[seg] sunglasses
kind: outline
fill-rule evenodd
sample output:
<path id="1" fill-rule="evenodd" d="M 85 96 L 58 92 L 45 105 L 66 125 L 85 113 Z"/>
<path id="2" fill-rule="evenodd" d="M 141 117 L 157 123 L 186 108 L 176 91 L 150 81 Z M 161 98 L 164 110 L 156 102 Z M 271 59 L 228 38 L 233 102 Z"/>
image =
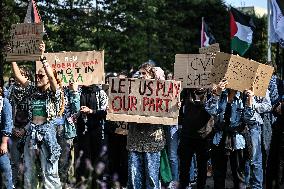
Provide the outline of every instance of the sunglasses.
<path id="1" fill-rule="evenodd" d="M 144 72 L 139 72 L 140 75 L 146 75 L 148 73 Z"/>
<path id="2" fill-rule="evenodd" d="M 42 78 L 46 76 L 42 74 L 36 74 L 36 78 L 42 79 Z"/>
<path id="3" fill-rule="evenodd" d="M 15 82 L 15 80 L 9 80 L 10 84 L 11 83 Z"/>

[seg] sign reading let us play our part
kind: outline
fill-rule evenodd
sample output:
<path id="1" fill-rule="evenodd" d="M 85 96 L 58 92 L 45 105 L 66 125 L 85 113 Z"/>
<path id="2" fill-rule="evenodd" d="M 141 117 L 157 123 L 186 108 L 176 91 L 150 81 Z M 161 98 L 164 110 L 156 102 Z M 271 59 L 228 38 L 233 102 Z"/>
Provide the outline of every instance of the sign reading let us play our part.
<path id="1" fill-rule="evenodd" d="M 179 114 L 178 104 L 180 96 L 181 87 L 181 83 L 179 81 L 167 80 L 150 80 L 127 78 L 119 79 L 121 78 L 110 78 L 109 89 L 109 111 L 108 109 L 107 119 L 113 121 L 121 121 L 141 123 L 159 124 L 168 125 L 172 125 L 177 123 L 177 119 Z"/>

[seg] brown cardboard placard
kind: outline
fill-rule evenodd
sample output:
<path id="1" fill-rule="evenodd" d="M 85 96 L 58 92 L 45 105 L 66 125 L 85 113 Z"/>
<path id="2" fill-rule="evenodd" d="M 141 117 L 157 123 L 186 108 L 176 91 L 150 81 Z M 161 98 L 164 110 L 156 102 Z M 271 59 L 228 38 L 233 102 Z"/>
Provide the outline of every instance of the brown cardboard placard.
<path id="1" fill-rule="evenodd" d="M 239 56 L 218 52 L 215 57 L 211 74 L 210 81 L 215 84 L 218 84 L 223 78 L 227 79 L 228 83 L 227 87 L 233 89 L 240 91 L 243 91 L 252 87 L 254 88 L 254 92 L 256 96 L 264 97 L 269 84 L 269 82 L 273 73 L 274 68 L 270 66 L 258 63 L 259 62 L 253 61 Z"/>
<path id="2" fill-rule="evenodd" d="M 182 88 L 209 88 L 211 87 L 211 83 L 209 79 L 211 72 L 211 71 L 213 64 L 213 55 L 197 54 L 176 54 L 175 56 L 174 73 L 176 80 L 178 80 L 182 82 Z"/>
<path id="3" fill-rule="evenodd" d="M 39 48 L 40 44 L 42 43 L 44 32 L 44 28 L 43 23 L 22 23 L 20 24 L 13 24 L 11 28 L 11 33 L 9 45 L 11 49 L 10 51 L 6 52 L 6 61 L 34 61 L 39 60 L 42 53 L 41 52 Z"/>
<path id="4" fill-rule="evenodd" d="M 62 84 L 65 86 L 69 85 L 69 81 L 75 81 L 79 85 L 80 85 L 103 84 L 105 75 L 104 72 L 104 51 L 85 51 L 81 52 L 70 52 L 48 53 L 43 54 L 52 68 L 56 70 L 58 75 L 62 80 Z M 37 70 L 40 65 L 42 63 L 37 63 Z"/>
<path id="5" fill-rule="evenodd" d="M 264 64 L 260 64 L 258 69 L 254 83 L 254 90 L 258 92 L 256 93 L 260 93 L 259 97 L 260 96 L 264 96 L 266 95 L 266 91 L 268 87 L 272 76 L 274 71 L 274 68 L 270 66 Z"/>
<path id="6" fill-rule="evenodd" d="M 219 43 L 216 43 L 209 46 L 205 47 L 203 47 L 199 48 L 199 53 L 202 54 L 210 54 L 220 52 L 220 50 Z"/>
<path id="7" fill-rule="evenodd" d="M 113 121 L 121 121 L 143 123 L 160 124 L 167 125 L 176 124 L 179 112 L 177 104 L 179 102 L 179 98 L 181 89 L 181 84 L 179 81 L 167 80 L 149 80 L 129 78 L 109 78 L 109 108 L 107 116 L 107 119 Z"/>

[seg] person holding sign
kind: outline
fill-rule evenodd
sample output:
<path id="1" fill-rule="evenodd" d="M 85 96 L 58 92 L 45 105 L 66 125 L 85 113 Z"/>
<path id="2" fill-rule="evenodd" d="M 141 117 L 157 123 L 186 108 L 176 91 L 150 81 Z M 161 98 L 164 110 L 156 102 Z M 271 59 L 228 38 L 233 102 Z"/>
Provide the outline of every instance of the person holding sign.
<path id="1" fill-rule="evenodd" d="M 43 179 L 44 188 L 60 189 L 61 187 L 60 179 L 58 173 L 58 162 L 60 155 L 60 150 L 61 150 L 56 138 L 56 129 L 53 121 L 61 110 L 62 91 L 59 87 L 56 79 L 51 68 L 45 58 L 46 57 L 41 56 L 42 67 L 36 72 L 36 85 L 33 85 L 27 78 L 22 75 L 16 62 L 12 62 L 12 68 L 16 79 L 26 89 L 22 95 L 22 98 L 27 98 L 29 105 L 29 123 L 25 127 L 26 134 L 24 152 L 24 166 L 25 170 L 24 175 L 24 188 L 33 188 L 38 184 L 36 182 L 38 173 L 36 173 L 35 167 L 36 156 L 39 155 L 41 163 L 41 167 Z M 42 54 L 45 50 L 45 44 L 43 42 L 40 47 Z"/>
<path id="2" fill-rule="evenodd" d="M 247 89 L 246 93 L 246 97 L 252 105 L 251 107 L 250 107 L 253 112 L 253 116 L 249 121 L 249 131 L 251 139 L 252 147 L 252 156 L 250 161 L 247 161 L 246 177 L 246 181 L 247 185 L 254 189 L 255 188 L 259 189 L 263 188 L 263 163 L 262 144 L 263 140 L 262 139 L 262 130 L 264 122 L 263 121 L 263 117 L 262 119 L 261 114 L 266 113 L 271 111 L 272 107 L 268 89 L 267 91 L 266 89 L 266 93 L 265 97 L 260 97 L 254 96 L 254 91 L 248 90 Z M 250 99 L 251 96 L 253 96 L 253 99 Z"/>
<path id="3" fill-rule="evenodd" d="M 213 122 L 212 117 L 205 109 L 205 103 L 209 95 L 207 90 L 203 88 L 192 88 L 188 89 L 183 89 L 181 97 L 184 111 L 183 116 L 182 127 L 180 133 L 179 154 L 180 160 L 180 164 L 179 168 L 180 172 L 180 188 L 186 188 L 190 183 L 190 172 L 195 170 L 191 163 L 194 157 L 194 154 L 196 154 L 197 168 L 197 188 L 201 189 L 205 188 L 207 175 L 207 162 L 209 158 L 209 141 L 208 139 L 212 130 L 212 125 L 207 125 Z"/>
<path id="4" fill-rule="evenodd" d="M 234 188 L 244 189 L 246 188 L 245 179 L 245 164 L 246 160 L 245 151 L 249 149 L 245 147 L 249 144 L 249 138 L 247 128 L 247 124 L 253 124 L 254 109 L 253 108 L 253 91 L 247 91 L 247 100 L 243 100 L 240 92 L 230 89 L 225 89 L 228 83 L 226 80 L 222 80 L 219 84 L 213 87 L 212 91 L 213 95 L 206 103 L 205 108 L 210 115 L 214 116 L 215 120 L 214 129 L 215 127 L 215 134 L 213 138 L 212 157 L 212 161 L 214 176 L 213 175 L 214 183 L 214 188 L 219 189 L 225 189 L 225 181 L 227 169 L 227 160 L 230 159 L 231 168 L 234 182 Z"/>
<path id="5" fill-rule="evenodd" d="M 158 125 L 147 124 L 141 123 L 130 123 L 127 141 L 127 150 L 129 151 L 128 160 L 128 189 L 135 189 L 148 188 L 159 189 L 160 187 L 159 179 L 160 159 L 161 151 L 165 145 L 165 139 L 164 132 L 162 126 Z M 156 74 L 154 70 L 152 65 L 148 63 L 145 63 L 141 65 L 139 70 L 140 78 L 145 79 L 156 79 L 158 75 L 155 77 Z"/>
<path id="6" fill-rule="evenodd" d="M 13 122 L 12 115 L 12 109 L 11 104 L 10 104 L 8 99 L 3 97 L 3 91 L 1 86 L 0 91 L 0 119 L 1 131 L 0 135 L 1 139 L 0 148 L 0 173 L 1 173 L 3 177 L 2 181 L 6 189 L 11 189 L 13 188 L 12 175 L 12 171 L 9 157 L 8 152 L 8 143 L 9 137 L 12 133 Z"/>

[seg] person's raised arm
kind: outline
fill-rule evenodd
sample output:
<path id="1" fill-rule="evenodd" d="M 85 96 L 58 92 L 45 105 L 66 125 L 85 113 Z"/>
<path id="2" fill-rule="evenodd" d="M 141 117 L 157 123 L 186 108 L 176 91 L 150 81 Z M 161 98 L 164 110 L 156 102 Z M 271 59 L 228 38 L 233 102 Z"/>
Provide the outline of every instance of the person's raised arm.
<path id="1" fill-rule="evenodd" d="M 27 87 L 29 83 L 29 82 L 26 77 L 24 77 L 21 73 L 19 68 L 16 62 L 12 62 L 12 68 L 14 75 L 16 79 L 23 87 Z"/>
<path id="2" fill-rule="evenodd" d="M 42 55 L 41 57 L 41 61 L 44 69 L 49 80 L 51 89 L 52 89 L 52 91 L 56 92 L 57 87 L 58 89 L 58 84 L 54 76 L 52 68 L 50 67 L 48 61 L 47 63 L 46 57 L 45 57 Z M 45 50 L 45 45 L 43 42 L 40 46 L 40 51 L 41 49 L 43 55 L 44 52 Z"/>

